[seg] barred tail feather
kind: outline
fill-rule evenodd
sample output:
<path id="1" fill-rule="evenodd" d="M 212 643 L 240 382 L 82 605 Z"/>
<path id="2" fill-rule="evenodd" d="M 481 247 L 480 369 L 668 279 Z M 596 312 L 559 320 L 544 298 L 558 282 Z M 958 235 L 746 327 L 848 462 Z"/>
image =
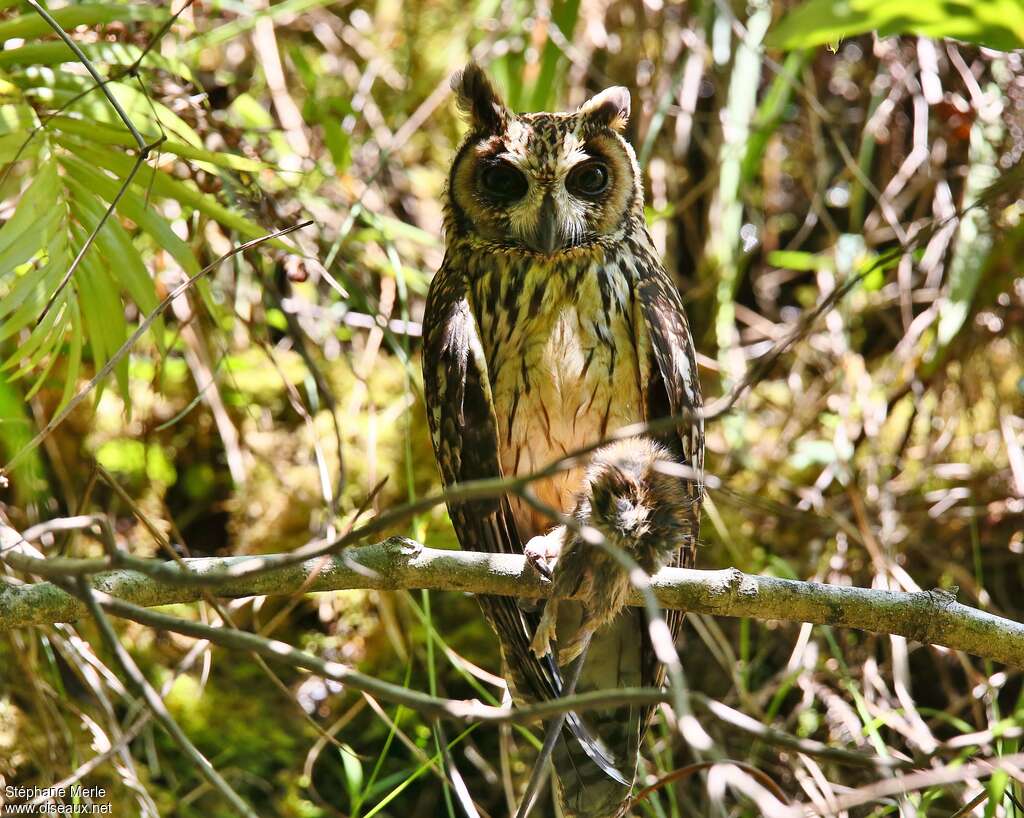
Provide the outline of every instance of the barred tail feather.
<path id="1" fill-rule="evenodd" d="M 553 755 L 559 801 L 566 818 L 619 818 L 625 814 L 637 767 L 641 740 L 649 713 L 647 706 L 625 707 L 589 712 L 581 715 L 571 714 L 562 740 L 556 745 Z M 642 613 L 627 610 L 592 637 L 576 692 L 637 686 L 641 684 L 638 631 L 643 634 Z M 571 601 L 560 605 L 559 631 L 573 633 L 579 626 L 579 606 Z M 590 754 L 595 750 L 608 760 L 614 773 Z"/>
<path id="2" fill-rule="evenodd" d="M 626 751 L 624 758 L 616 758 L 616 765 L 626 776 L 611 777 L 587 755 L 588 745 L 563 732 L 563 740 L 556 745 L 553 756 L 559 802 L 566 818 L 619 818 L 625 814 L 638 761 L 639 709 L 633 708 L 627 715 L 619 710 L 595 729 L 609 745 Z M 627 716 L 622 722 L 615 716 Z"/>

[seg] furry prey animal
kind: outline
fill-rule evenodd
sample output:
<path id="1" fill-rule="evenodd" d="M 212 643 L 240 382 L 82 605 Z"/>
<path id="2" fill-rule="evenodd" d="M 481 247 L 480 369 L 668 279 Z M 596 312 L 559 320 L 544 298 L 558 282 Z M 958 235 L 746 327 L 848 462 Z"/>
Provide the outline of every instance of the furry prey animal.
<path id="1" fill-rule="evenodd" d="M 574 515 L 575 527 L 560 526 L 544 537 L 536 537 L 525 546 L 528 558 L 557 559 L 552 574 L 552 597 L 547 601 L 531 646 L 538 658 L 547 654 L 557 635 L 559 599 L 571 596 L 579 597 L 583 615 L 578 627 L 558 653 L 558 664 L 564 666 L 575 660 L 596 630 L 611 622 L 625 607 L 632 584 L 629 571 L 613 553 L 616 549 L 636 563 L 648 575 L 654 574 L 675 555 L 679 542 L 687 540 L 692 519 L 692 501 L 685 490 L 669 451 L 648 437 L 636 437 L 598 448 L 591 459 Z"/>

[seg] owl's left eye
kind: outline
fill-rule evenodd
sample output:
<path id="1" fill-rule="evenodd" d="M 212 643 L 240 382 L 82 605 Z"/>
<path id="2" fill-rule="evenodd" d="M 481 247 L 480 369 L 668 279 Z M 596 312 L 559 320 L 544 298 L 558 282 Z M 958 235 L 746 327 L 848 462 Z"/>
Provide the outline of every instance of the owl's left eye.
<path id="1" fill-rule="evenodd" d="M 527 180 L 523 174 L 508 162 L 502 162 L 485 167 L 481 175 L 481 184 L 486 193 L 497 199 L 509 201 L 520 198 L 526 193 L 528 186 Z"/>
<path id="2" fill-rule="evenodd" d="M 566 186 L 572 193 L 588 197 L 598 196 L 607 189 L 610 178 L 608 166 L 603 162 L 596 160 L 592 160 L 577 166 L 570 173 L 566 181 Z"/>

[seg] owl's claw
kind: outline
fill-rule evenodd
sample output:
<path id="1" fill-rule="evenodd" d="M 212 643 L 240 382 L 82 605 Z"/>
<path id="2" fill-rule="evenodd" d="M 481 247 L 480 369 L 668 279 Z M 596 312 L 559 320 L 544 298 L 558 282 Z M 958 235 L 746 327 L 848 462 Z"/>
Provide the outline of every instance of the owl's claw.
<path id="1" fill-rule="evenodd" d="M 552 570 L 548 565 L 545 557 L 537 553 L 527 551 L 525 555 L 527 564 L 548 580 L 552 580 Z"/>
<path id="2" fill-rule="evenodd" d="M 533 537 L 524 545 L 524 552 L 527 563 L 533 567 L 536 571 L 549 580 L 552 578 L 552 571 L 548 561 L 557 561 L 561 551 L 563 538 L 563 529 L 557 528 L 547 534 Z"/>

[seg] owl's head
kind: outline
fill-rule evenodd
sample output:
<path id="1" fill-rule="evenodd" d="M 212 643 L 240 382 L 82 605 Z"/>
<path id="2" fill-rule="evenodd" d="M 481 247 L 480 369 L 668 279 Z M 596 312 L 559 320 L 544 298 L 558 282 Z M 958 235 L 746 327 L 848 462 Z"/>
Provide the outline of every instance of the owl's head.
<path id="1" fill-rule="evenodd" d="M 612 86 L 590 99 L 575 112 L 516 114 L 508 110 L 480 67 L 472 63 L 452 78 L 452 86 L 472 128 L 453 163 L 448 186 L 450 228 L 484 246 L 511 248 L 550 255 L 598 243 L 604 238 L 620 238 L 632 213 L 642 213 L 643 197 L 637 163 L 632 149 L 622 136 L 631 110 L 628 89 Z"/>

